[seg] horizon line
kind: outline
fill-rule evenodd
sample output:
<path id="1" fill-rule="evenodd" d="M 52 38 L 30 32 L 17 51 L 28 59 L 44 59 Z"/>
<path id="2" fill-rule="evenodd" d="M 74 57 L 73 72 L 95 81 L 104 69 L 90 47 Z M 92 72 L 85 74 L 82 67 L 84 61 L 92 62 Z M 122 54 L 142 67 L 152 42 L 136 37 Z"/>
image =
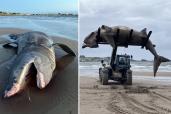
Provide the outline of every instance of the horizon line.
<path id="1" fill-rule="evenodd" d="M 65 13 L 78 14 L 78 11 L 37 11 L 33 12 L 35 11 L 31 12 L 25 11 L 27 12 L 21 11 L 10 11 L 0 10 L 0 12 L 13 13 L 24 13 L 37 14 L 38 12 L 38 14 L 51 13 L 60 13 L 64 14 Z"/>

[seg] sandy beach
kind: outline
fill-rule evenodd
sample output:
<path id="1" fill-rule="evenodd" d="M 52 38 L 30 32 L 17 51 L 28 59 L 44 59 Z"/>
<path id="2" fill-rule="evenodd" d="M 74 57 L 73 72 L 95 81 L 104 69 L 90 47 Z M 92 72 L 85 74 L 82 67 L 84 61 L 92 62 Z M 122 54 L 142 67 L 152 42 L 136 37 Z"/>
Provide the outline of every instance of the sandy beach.
<path id="1" fill-rule="evenodd" d="M 81 114 L 170 114 L 171 112 L 171 77 L 169 77 L 169 75 L 171 76 L 171 72 L 159 72 L 157 77 L 155 79 L 152 75 L 152 72 L 134 72 L 133 75 L 133 84 L 132 86 L 120 85 L 119 83 L 112 81 L 110 81 L 108 85 L 101 85 L 99 81 L 98 76 L 94 77 L 83 75 L 81 76 L 80 81 L 80 108 Z"/>

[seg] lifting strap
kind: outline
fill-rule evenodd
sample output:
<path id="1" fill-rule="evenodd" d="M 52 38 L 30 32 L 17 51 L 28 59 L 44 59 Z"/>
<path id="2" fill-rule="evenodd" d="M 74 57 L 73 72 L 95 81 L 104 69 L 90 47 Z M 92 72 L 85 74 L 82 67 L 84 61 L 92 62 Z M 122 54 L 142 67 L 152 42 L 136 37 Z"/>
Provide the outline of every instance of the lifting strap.
<path id="1" fill-rule="evenodd" d="M 125 45 L 126 49 L 128 46 L 128 42 L 131 40 L 133 32 L 133 28 L 132 30 L 131 28 L 129 36 L 127 38 Z"/>
<path id="2" fill-rule="evenodd" d="M 101 38 L 100 32 L 101 32 L 100 28 L 99 26 L 97 33 L 97 37 L 96 35 L 97 41 L 96 39 L 97 44 L 108 44 L 105 40 Z"/>
<path id="3" fill-rule="evenodd" d="M 101 39 L 100 34 L 100 26 L 98 29 L 96 39 L 97 37 L 97 42 L 100 42 Z"/>
<path id="4" fill-rule="evenodd" d="M 116 32 L 116 35 L 113 36 L 113 39 L 116 46 L 117 46 L 117 42 L 119 37 L 120 31 L 119 27 Z"/>

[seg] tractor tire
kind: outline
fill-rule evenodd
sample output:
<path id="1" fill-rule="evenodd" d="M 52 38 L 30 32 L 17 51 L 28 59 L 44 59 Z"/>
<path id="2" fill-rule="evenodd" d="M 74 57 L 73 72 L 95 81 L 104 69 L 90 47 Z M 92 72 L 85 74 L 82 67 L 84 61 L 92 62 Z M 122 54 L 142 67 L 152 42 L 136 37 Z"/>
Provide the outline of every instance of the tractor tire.
<path id="1" fill-rule="evenodd" d="M 126 72 L 127 80 L 126 78 L 126 83 L 124 84 L 131 85 L 132 85 L 132 72 L 133 71 L 129 70 Z"/>
<path id="2" fill-rule="evenodd" d="M 108 79 L 109 71 L 106 69 L 102 71 L 101 82 L 102 85 L 107 85 L 108 83 Z"/>

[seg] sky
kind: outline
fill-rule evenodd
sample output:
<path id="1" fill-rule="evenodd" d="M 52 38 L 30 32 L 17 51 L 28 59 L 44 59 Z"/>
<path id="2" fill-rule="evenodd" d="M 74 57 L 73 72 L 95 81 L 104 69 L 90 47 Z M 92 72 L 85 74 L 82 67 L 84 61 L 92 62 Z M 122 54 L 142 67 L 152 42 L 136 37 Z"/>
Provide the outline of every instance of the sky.
<path id="1" fill-rule="evenodd" d="M 80 0 L 80 9 L 79 13 L 80 19 L 80 55 L 91 56 L 98 56 L 103 57 L 112 55 L 111 54 L 111 47 L 102 45 L 98 48 L 94 49 L 90 48 L 81 49 L 81 46 L 85 37 L 86 36 L 93 31 L 98 30 L 96 29 L 102 25 L 112 26 L 116 26 L 118 25 L 127 26 L 133 28 L 137 30 L 141 30 L 146 27 L 148 31 L 152 30 L 153 32 L 150 38 L 150 39 L 156 46 L 156 50 L 158 54 L 166 57 L 171 59 L 171 0 Z M 153 55 L 148 51 L 150 50 L 141 49 L 141 47 L 133 47 L 129 46 L 128 48 L 118 48 L 118 54 L 123 54 L 125 53 L 133 55 L 134 59 L 140 59 L 138 60 L 144 59 L 153 60 Z"/>
<path id="2" fill-rule="evenodd" d="M 78 9 L 78 1 L 76 0 L 0 0 L 1 4 L 0 5 L 0 11 L 14 12 L 29 13 L 53 13 L 57 12 L 72 13 L 77 13 Z"/>

